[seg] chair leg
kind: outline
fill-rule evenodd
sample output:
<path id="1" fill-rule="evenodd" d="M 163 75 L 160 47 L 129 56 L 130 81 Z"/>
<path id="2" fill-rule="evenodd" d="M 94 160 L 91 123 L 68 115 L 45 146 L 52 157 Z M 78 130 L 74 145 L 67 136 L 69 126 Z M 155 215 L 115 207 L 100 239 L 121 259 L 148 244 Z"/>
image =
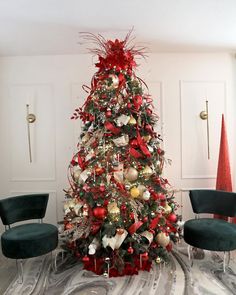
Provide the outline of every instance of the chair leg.
<path id="1" fill-rule="evenodd" d="M 190 262 L 190 265 L 192 268 L 193 264 L 193 255 L 191 249 L 192 248 L 189 244 L 187 249 L 188 251 L 188 258 Z"/>
<path id="2" fill-rule="evenodd" d="M 22 259 L 18 259 L 17 258 L 16 263 L 18 278 L 17 282 L 20 284 L 24 283 L 23 282 L 23 261 Z"/>
<path id="3" fill-rule="evenodd" d="M 223 271 L 225 274 L 226 269 L 226 265 L 228 267 L 230 262 L 231 252 L 230 251 L 228 252 L 224 252 L 223 261 Z M 226 256 L 228 253 L 228 258 L 226 263 Z"/>

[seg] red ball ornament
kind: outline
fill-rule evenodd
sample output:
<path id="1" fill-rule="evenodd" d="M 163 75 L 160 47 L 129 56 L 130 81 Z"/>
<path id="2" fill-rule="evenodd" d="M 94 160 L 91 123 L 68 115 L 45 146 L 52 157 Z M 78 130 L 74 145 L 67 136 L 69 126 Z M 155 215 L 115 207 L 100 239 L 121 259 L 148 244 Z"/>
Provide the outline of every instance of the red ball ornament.
<path id="1" fill-rule="evenodd" d="M 150 115 L 152 114 L 152 110 L 148 108 L 147 110 L 146 108 L 146 112 L 149 116 Z"/>
<path id="2" fill-rule="evenodd" d="M 93 213 L 94 217 L 96 217 L 98 219 L 104 219 L 106 217 L 107 213 L 106 209 L 103 207 L 97 207 L 93 209 Z"/>
<path id="3" fill-rule="evenodd" d="M 137 139 L 134 139 L 130 141 L 130 146 L 134 148 L 138 147 L 138 143 Z"/>
<path id="4" fill-rule="evenodd" d="M 125 211 L 127 208 L 125 204 L 122 204 L 120 208 L 122 211 Z"/>
<path id="5" fill-rule="evenodd" d="M 108 109 L 105 114 L 106 117 L 109 118 L 112 116 L 112 113 L 110 109 Z"/>
<path id="6" fill-rule="evenodd" d="M 177 217 L 176 214 L 172 213 L 170 213 L 168 217 L 168 220 L 173 223 L 175 223 L 177 221 Z"/>
<path id="7" fill-rule="evenodd" d="M 130 214 L 130 219 L 133 220 L 135 215 L 134 214 L 132 211 Z"/>
<path id="8" fill-rule="evenodd" d="M 167 252 L 168 251 L 171 251 L 172 249 L 172 243 L 169 243 L 166 247 Z"/>
<path id="9" fill-rule="evenodd" d="M 104 201 L 104 206 L 107 206 L 109 202 L 109 200 L 107 199 L 105 200 Z"/>
<path id="10" fill-rule="evenodd" d="M 89 262 L 90 259 L 89 256 L 85 255 L 82 259 L 83 262 Z"/>
<path id="11" fill-rule="evenodd" d="M 129 254 L 133 254 L 134 250 L 131 246 L 127 249 L 127 251 Z"/>
<path id="12" fill-rule="evenodd" d="M 99 189 L 102 193 L 103 192 L 105 191 L 105 185 L 104 184 L 100 184 Z"/>
<path id="13" fill-rule="evenodd" d="M 145 260 L 143 261 L 148 260 L 149 256 L 148 257 L 148 252 L 143 252 L 145 253 L 141 254 L 142 260 Z"/>
<path id="14" fill-rule="evenodd" d="M 127 102 L 127 106 L 130 110 L 132 108 L 132 104 L 129 102 L 128 104 Z"/>
<path id="15" fill-rule="evenodd" d="M 145 130 L 149 132 L 150 133 L 154 132 L 153 131 L 153 127 L 149 124 L 146 124 L 145 126 Z"/>
<path id="16" fill-rule="evenodd" d="M 148 217 L 146 215 L 143 219 L 143 222 L 147 222 L 148 221 Z"/>
<path id="17" fill-rule="evenodd" d="M 162 153 L 162 149 L 158 148 L 157 151 L 158 154 L 161 154 Z"/>

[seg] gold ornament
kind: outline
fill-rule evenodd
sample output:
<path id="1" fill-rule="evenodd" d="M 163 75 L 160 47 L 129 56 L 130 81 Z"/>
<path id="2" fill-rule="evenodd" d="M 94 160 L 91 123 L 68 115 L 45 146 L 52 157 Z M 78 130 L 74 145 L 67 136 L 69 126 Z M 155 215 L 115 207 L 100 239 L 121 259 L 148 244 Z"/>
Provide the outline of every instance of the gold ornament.
<path id="1" fill-rule="evenodd" d="M 142 173 L 145 178 L 149 178 L 153 173 L 153 171 L 150 166 L 146 165 L 143 170 Z"/>
<path id="2" fill-rule="evenodd" d="M 140 193 L 139 189 L 135 186 L 132 188 L 131 187 L 130 193 L 132 198 L 136 198 L 139 197 Z"/>
<path id="3" fill-rule="evenodd" d="M 162 261 L 161 257 L 158 256 L 155 261 L 156 261 L 157 264 L 160 264 Z"/>
<path id="4" fill-rule="evenodd" d="M 169 235 L 164 234 L 166 233 L 161 232 L 159 233 L 158 233 L 156 237 L 156 241 L 160 246 L 165 247 L 169 244 L 170 240 L 170 239 Z"/>
<path id="5" fill-rule="evenodd" d="M 82 137 L 82 140 L 81 138 L 82 143 L 86 143 L 90 138 L 90 136 L 88 132 Z"/>
<path id="6" fill-rule="evenodd" d="M 120 211 L 119 207 L 118 207 L 116 202 L 112 202 L 110 203 L 109 203 L 107 207 L 109 218 L 113 221 L 118 221 L 120 216 Z"/>
<path id="7" fill-rule="evenodd" d="M 143 194 L 146 190 L 146 187 L 143 185 L 142 184 L 138 185 L 137 189 L 138 188 L 140 192 L 140 194 L 141 198 Z"/>
<path id="8" fill-rule="evenodd" d="M 127 169 L 126 170 L 124 174 L 125 178 L 129 181 L 132 182 L 136 180 L 137 180 L 138 176 L 138 172 L 135 168 L 131 167 L 130 167 Z"/>
<path id="9" fill-rule="evenodd" d="M 151 135 L 146 135 L 141 138 L 143 138 L 145 142 L 149 142 L 151 139 L 152 138 Z"/>
<path id="10" fill-rule="evenodd" d="M 131 116 L 129 121 L 128 124 L 132 125 L 136 125 L 137 121 L 136 120 L 133 116 Z"/>
<path id="11" fill-rule="evenodd" d="M 167 203 L 164 208 L 164 213 L 168 215 L 169 214 L 172 212 L 172 209 Z"/>
<path id="12" fill-rule="evenodd" d="M 78 181 L 80 177 L 81 171 L 81 169 L 78 169 L 73 172 L 73 176 L 74 180 Z"/>

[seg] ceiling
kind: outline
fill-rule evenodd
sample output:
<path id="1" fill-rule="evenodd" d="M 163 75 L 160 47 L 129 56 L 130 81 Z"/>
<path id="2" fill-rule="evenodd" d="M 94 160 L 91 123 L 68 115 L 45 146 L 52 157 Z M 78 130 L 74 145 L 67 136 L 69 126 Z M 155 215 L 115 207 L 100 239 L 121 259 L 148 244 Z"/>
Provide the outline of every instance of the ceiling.
<path id="1" fill-rule="evenodd" d="M 119 0 L 82 0 L 0 0 L 0 56 L 28 55 L 71 54 L 84 53 L 87 45 L 81 44 L 82 40 L 79 32 L 83 31 L 102 34 L 107 38 L 124 38 L 127 33 L 133 26 L 134 30 L 133 35 L 136 36 L 136 42 L 149 48 L 151 52 L 218 52 L 223 51 L 236 52 L 236 0 Z"/>

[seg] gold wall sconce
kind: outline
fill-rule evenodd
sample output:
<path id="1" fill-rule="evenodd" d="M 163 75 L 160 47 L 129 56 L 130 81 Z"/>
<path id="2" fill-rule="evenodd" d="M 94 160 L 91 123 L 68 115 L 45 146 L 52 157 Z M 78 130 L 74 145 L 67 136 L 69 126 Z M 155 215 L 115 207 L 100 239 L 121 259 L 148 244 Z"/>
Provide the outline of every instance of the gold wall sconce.
<path id="1" fill-rule="evenodd" d="M 210 148 L 209 133 L 209 117 L 208 104 L 208 100 L 205 101 L 206 105 L 206 109 L 202 111 L 201 111 L 199 115 L 202 120 L 206 120 L 207 138 L 207 147 L 208 155 L 208 159 L 210 159 Z"/>
<path id="2" fill-rule="evenodd" d="M 28 139 L 29 155 L 30 163 L 32 163 L 32 155 L 31 142 L 30 125 L 31 124 L 35 122 L 36 120 L 36 116 L 32 113 L 29 112 L 29 104 L 26 104 L 26 113 L 27 129 Z"/>

